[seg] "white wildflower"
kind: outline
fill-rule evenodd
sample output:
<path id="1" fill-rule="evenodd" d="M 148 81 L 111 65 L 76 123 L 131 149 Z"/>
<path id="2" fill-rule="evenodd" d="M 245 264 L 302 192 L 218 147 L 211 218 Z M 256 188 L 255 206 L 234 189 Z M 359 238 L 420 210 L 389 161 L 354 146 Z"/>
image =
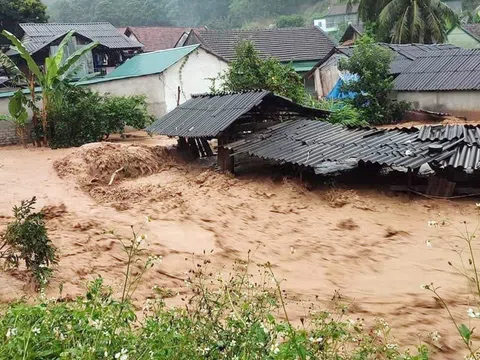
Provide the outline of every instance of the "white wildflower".
<path id="1" fill-rule="evenodd" d="M 11 328 L 10 330 L 10 327 L 7 331 L 6 336 L 7 338 L 15 336 L 17 333 L 17 329 L 15 328 Z"/>
<path id="2" fill-rule="evenodd" d="M 480 318 L 480 312 L 476 312 L 471 308 L 470 307 L 467 311 L 468 316 L 472 318 Z"/>
<path id="3" fill-rule="evenodd" d="M 290 252 L 292 255 L 295 254 L 296 251 L 292 245 L 290 248 Z"/>
<path id="4" fill-rule="evenodd" d="M 315 343 L 319 344 L 319 343 L 323 342 L 323 337 L 320 337 L 316 338 L 310 337 L 309 340 L 311 343 Z"/>
<path id="5" fill-rule="evenodd" d="M 145 218 L 145 222 L 148 223 L 150 223 L 152 220 L 150 216 L 146 216 Z"/>
<path id="6" fill-rule="evenodd" d="M 271 347 L 270 351 L 274 353 L 274 354 L 278 354 L 280 350 L 279 349 L 278 345 L 280 344 L 276 343 L 274 344 L 272 344 Z"/>
<path id="7" fill-rule="evenodd" d="M 128 350 L 122 348 L 121 351 L 115 354 L 115 359 L 122 360 L 127 360 L 128 358 Z"/>
<path id="8" fill-rule="evenodd" d="M 40 332 L 40 328 L 36 327 L 35 326 L 32 330 L 32 332 L 36 335 L 38 335 Z"/>
<path id="9" fill-rule="evenodd" d="M 439 225 L 437 221 L 431 220 L 432 221 L 428 221 L 428 226 L 431 227 L 438 227 Z"/>
<path id="10" fill-rule="evenodd" d="M 427 248 L 432 248 L 432 244 L 430 240 L 426 240 L 426 244 Z"/>
<path id="11" fill-rule="evenodd" d="M 438 331 L 435 331 L 431 333 L 430 336 L 432 340 L 432 341 L 436 342 L 437 340 L 438 342 L 441 337 Z"/>
<path id="12" fill-rule="evenodd" d="M 205 348 L 201 348 L 200 350 L 202 354 L 202 355 L 206 355 L 210 350 L 210 348 L 208 347 L 203 347 Z"/>
<path id="13" fill-rule="evenodd" d="M 479 208 L 480 208 L 480 203 L 476 203 L 476 207 Z"/>
<path id="14" fill-rule="evenodd" d="M 90 326 L 91 326 L 98 330 L 101 330 L 103 325 L 103 321 L 99 320 L 95 320 L 89 319 L 88 321 Z"/>
<path id="15" fill-rule="evenodd" d="M 426 284 L 422 284 L 421 287 L 421 289 L 425 290 L 429 290 L 430 288 L 430 286 Z"/>
<path id="16" fill-rule="evenodd" d="M 108 351 L 105 351 L 104 353 L 104 357 L 107 358 L 108 358 Z"/>
<path id="17" fill-rule="evenodd" d="M 143 234 L 139 236 L 136 239 L 137 246 L 138 245 L 140 245 L 143 241 L 147 239 L 147 235 Z"/>
<path id="18" fill-rule="evenodd" d="M 393 344 L 391 343 L 386 345 L 387 349 L 394 350 L 400 349 L 398 348 L 400 347 L 396 344 Z"/>

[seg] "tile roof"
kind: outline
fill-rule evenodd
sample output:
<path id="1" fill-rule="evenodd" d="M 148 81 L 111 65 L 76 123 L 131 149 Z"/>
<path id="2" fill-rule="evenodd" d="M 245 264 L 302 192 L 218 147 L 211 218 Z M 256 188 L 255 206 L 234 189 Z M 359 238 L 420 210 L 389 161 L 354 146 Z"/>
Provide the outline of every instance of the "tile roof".
<path id="1" fill-rule="evenodd" d="M 480 41 L 480 24 L 466 24 L 468 25 L 463 25 L 463 27 L 469 34 L 473 35 L 476 39 Z"/>
<path id="2" fill-rule="evenodd" d="M 101 45 L 111 49 L 140 49 L 142 45 L 129 39 L 118 31 L 114 26 L 109 23 L 104 22 L 102 23 L 24 23 L 20 24 L 21 29 L 25 32 L 24 41 L 27 45 L 29 50 L 33 52 L 40 50 L 56 39 L 63 36 L 72 30 L 78 34 L 93 41 L 98 41 Z"/>
<path id="3" fill-rule="evenodd" d="M 404 70 L 418 57 L 433 52 L 448 51 L 446 50 L 458 49 L 457 46 L 449 44 L 394 44 L 380 43 L 378 44 L 391 50 L 395 53 L 390 69 L 392 74 L 399 74 Z M 349 57 L 353 54 L 354 49 L 354 45 L 350 46 L 341 46 L 337 47 L 339 52 Z"/>
<path id="4" fill-rule="evenodd" d="M 347 4 L 339 4 L 341 5 L 336 5 L 330 6 L 326 15 L 327 17 L 330 16 L 336 16 L 341 15 L 354 14 L 358 13 L 359 5 L 360 4 L 355 4 L 347 8 Z"/>
<path id="5" fill-rule="evenodd" d="M 360 163 L 373 163 L 386 166 L 398 166 L 416 169 L 427 163 L 435 162 L 443 166 L 458 167 L 468 171 L 480 169 L 480 128 L 457 125 L 439 128 L 426 126 L 420 130 L 415 128 L 406 129 L 381 130 L 373 128 L 348 128 L 321 121 L 304 120 L 283 122 L 262 132 L 253 134 L 244 139 L 227 145 L 227 148 L 234 150 L 235 155 L 245 153 L 253 156 L 310 167 L 318 174 L 324 174 L 355 167 Z"/>
<path id="6" fill-rule="evenodd" d="M 215 137 L 232 125 L 235 122 L 240 119 L 254 108 L 265 104 L 278 111 L 287 111 L 290 113 L 295 113 L 321 117 L 326 116 L 327 112 L 320 110 L 308 108 L 298 105 L 283 97 L 275 95 L 270 92 L 262 90 L 248 92 L 194 95 L 191 99 L 176 108 L 162 118 L 156 121 L 146 129 L 146 131 L 158 134 L 170 136 L 193 137 Z"/>
<path id="7" fill-rule="evenodd" d="M 273 57 L 282 62 L 318 60 L 326 56 L 334 46 L 334 42 L 328 37 L 325 32 L 317 27 L 304 27 L 300 28 L 263 29 L 251 30 L 195 30 L 195 34 L 203 45 L 231 62 L 235 57 L 235 48 L 240 41 L 247 40 L 252 41 L 261 55 L 265 57 Z"/>
<path id="8" fill-rule="evenodd" d="M 176 27 L 135 27 L 129 26 L 122 32 L 128 36 L 129 31 L 135 35 L 135 36 L 144 46 L 143 50 L 147 52 L 169 49 L 173 48 L 184 34 L 189 32 L 192 28 Z"/>
<path id="9" fill-rule="evenodd" d="M 115 79 L 143 76 L 161 73 L 200 47 L 200 45 L 193 45 L 190 46 L 139 54 L 128 60 L 104 77 L 103 79 Z"/>
<path id="10" fill-rule="evenodd" d="M 419 57 L 400 74 L 395 80 L 395 90 L 400 91 L 447 91 L 470 90 L 480 90 L 480 49 L 453 49 L 453 50 L 438 52 L 432 52 Z"/>

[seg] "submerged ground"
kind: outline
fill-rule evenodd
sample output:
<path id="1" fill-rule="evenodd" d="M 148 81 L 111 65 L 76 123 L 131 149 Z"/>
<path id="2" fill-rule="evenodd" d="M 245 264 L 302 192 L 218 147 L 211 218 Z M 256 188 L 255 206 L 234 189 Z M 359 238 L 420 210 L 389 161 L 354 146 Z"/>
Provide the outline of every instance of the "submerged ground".
<path id="1" fill-rule="evenodd" d="M 9 147 L 0 149 L 0 229 L 11 219 L 11 208 L 22 200 L 37 195 L 39 208 L 46 206 L 50 236 L 59 250 L 60 262 L 47 291 L 47 296 L 57 296 L 61 285 L 65 296 L 73 297 L 83 291 L 87 282 L 101 274 L 114 289 L 119 289 L 125 258 L 119 243 L 103 230 L 115 229 L 120 234 L 129 235 L 129 225 L 143 222 L 146 215 L 154 218 L 146 229 L 150 253 L 163 255 L 164 261 L 160 267 L 148 272 L 135 297 L 138 307 L 152 294 L 151 288 L 155 285 L 167 287 L 180 295 L 168 300 L 173 304 L 181 303 L 180 296 L 188 292 L 183 280 L 197 259 L 209 257 L 215 270 L 228 272 L 233 261 L 246 259 L 249 249 L 254 253 L 252 262 L 259 264 L 270 262 L 287 295 L 289 312 L 297 319 L 305 315 L 310 304 L 318 299 L 320 307 L 326 305 L 337 289 L 351 305 L 352 315 L 369 319 L 379 315 L 392 324 L 397 341 L 401 344 L 416 344 L 419 336 L 426 338 L 429 332 L 440 331 L 442 352 L 433 358 L 456 359 L 463 353 L 453 326 L 449 321 L 444 310 L 420 285 L 432 282 L 442 287 L 441 292 L 460 320 L 466 321 L 469 304 L 468 287 L 466 281 L 454 273 L 446 262 L 459 260 L 445 240 L 462 245 L 455 228 L 463 226 L 464 220 L 472 228 L 476 228 L 479 213 L 473 200 L 446 201 L 411 198 L 378 189 L 333 189 L 306 190 L 298 181 L 284 178 L 274 181 L 268 176 L 243 175 L 237 178 L 207 170 L 200 165 L 189 165 L 169 159 L 161 166 L 152 170 L 154 174 L 133 179 L 115 179 L 113 186 L 97 184 L 100 179 L 89 179 L 82 164 L 74 164 L 76 149 L 57 150 Z M 33 288 L 25 282 L 25 274 L 20 271 L 13 273 L 0 272 L 0 302 L 7 303 L 25 296 L 35 296 Z M 146 145 L 170 145 L 171 139 L 139 139 Z M 451 224 L 438 229 L 428 227 L 428 221 L 448 219 Z M 109 172 L 104 177 L 110 179 L 113 173 Z"/>

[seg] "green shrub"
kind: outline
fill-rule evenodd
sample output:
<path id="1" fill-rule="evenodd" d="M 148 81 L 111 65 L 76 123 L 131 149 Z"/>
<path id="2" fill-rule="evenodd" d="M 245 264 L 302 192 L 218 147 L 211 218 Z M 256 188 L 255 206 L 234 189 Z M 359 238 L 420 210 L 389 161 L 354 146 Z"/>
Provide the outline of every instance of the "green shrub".
<path id="1" fill-rule="evenodd" d="M 148 113 L 144 96 L 103 96 L 87 88 L 66 86 L 59 95 L 49 109 L 49 121 L 51 132 L 50 147 L 55 148 L 77 146 L 87 143 L 100 141 L 112 133 L 123 132 L 126 125 L 139 129 L 145 128 L 153 119 Z"/>
<path id="2" fill-rule="evenodd" d="M 57 263 L 56 253 L 56 249 L 51 242 L 48 236 L 44 220 L 44 215 L 40 212 L 36 213 L 32 212 L 36 199 L 34 196 L 31 200 L 22 201 L 19 207 L 15 206 L 13 209 L 15 220 L 8 225 L 5 233 L 0 236 L 0 258 L 3 258 L 6 262 L 7 267 L 19 268 L 20 261 L 24 261 L 27 269 L 31 271 L 39 285 L 45 285 L 52 271 L 50 266 Z"/>
<path id="3" fill-rule="evenodd" d="M 346 101 L 336 100 L 329 100 L 325 99 L 317 102 L 314 106 L 321 109 L 331 111 L 331 115 L 327 119 L 330 123 L 343 125 L 348 126 L 368 126 L 368 122 L 362 118 L 362 113 L 355 108 L 352 104 Z"/>

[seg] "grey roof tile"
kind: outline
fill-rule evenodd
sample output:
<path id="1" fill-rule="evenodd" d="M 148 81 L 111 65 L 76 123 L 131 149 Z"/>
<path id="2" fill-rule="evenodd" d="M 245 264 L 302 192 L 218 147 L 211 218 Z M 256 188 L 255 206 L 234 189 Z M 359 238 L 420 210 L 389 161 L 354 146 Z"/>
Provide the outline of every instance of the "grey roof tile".
<path id="1" fill-rule="evenodd" d="M 98 41 L 101 45 L 111 49 L 141 49 L 143 45 L 130 39 L 120 32 L 111 24 L 106 22 L 100 23 L 24 23 L 20 24 L 21 29 L 25 32 L 24 41 L 28 50 L 32 53 L 37 51 L 46 46 L 56 39 L 64 35 L 73 30 L 80 35 L 85 37 L 93 41 Z"/>
<path id="2" fill-rule="evenodd" d="M 247 40 L 252 41 L 259 52 L 263 57 L 273 57 L 282 62 L 299 61 L 312 61 L 323 59 L 333 48 L 335 44 L 328 36 L 325 32 L 317 27 L 304 27 L 300 28 L 265 29 L 247 30 L 193 30 L 203 45 L 231 62 L 235 57 L 235 48 L 240 41 Z"/>

